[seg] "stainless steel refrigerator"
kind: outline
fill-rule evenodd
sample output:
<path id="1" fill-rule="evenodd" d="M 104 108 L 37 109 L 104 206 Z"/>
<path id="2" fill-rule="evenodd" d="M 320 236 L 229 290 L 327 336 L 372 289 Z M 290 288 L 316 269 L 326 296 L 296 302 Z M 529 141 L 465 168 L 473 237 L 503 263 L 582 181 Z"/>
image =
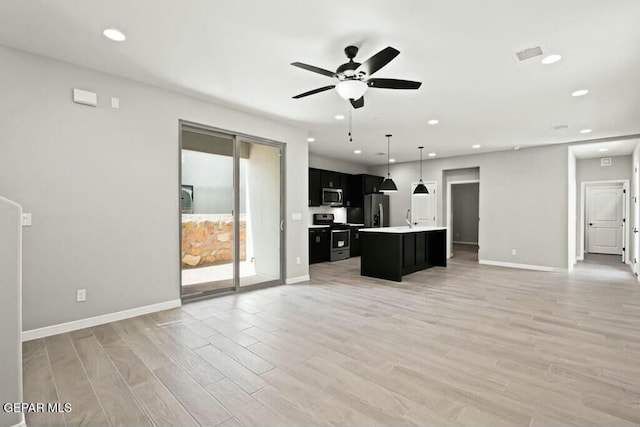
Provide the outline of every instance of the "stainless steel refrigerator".
<path id="1" fill-rule="evenodd" d="M 365 196 L 364 203 L 364 221 L 365 227 L 389 227 L 389 196 L 382 194 L 370 194 Z"/>

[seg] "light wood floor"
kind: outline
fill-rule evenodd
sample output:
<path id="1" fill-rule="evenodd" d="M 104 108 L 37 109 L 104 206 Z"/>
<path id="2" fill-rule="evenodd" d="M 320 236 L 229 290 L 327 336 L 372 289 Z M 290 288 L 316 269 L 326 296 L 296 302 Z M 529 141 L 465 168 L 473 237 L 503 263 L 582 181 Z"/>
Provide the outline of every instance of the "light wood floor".
<path id="1" fill-rule="evenodd" d="M 573 274 L 535 272 L 477 265 L 473 252 L 457 251 L 448 268 L 435 268 L 410 275 L 401 283 L 359 277 L 359 258 L 311 266 L 312 281 L 185 305 L 181 308 L 24 343 L 25 400 L 35 402 L 72 402 L 73 412 L 66 414 L 28 414 L 29 427 L 44 425 L 132 426 L 145 425 L 261 426 L 520 425 L 618 426 L 640 424 L 640 287 L 623 264 L 596 261 L 580 264 Z"/>

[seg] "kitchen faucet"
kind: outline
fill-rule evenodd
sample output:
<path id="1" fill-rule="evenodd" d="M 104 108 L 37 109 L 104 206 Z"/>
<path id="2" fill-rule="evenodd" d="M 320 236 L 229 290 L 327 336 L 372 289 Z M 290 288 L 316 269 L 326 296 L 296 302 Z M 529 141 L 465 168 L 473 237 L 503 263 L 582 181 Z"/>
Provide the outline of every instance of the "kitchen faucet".
<path id="1" fill-rule="evenodd" d="M 407 223 L 409 228 L 412 228 L 413 226 L 410 219 L 411 211 L 411 209 L 408 209 L 405 218 L 406 223 Z"/>

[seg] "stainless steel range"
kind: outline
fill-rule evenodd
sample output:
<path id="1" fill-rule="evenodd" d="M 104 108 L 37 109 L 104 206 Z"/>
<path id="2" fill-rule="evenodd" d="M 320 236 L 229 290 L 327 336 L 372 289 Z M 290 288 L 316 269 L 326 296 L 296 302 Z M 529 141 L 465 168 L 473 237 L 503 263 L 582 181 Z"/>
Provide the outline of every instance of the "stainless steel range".
<path id="1" fill-rule="evenodd" d="M 313 214 L 313 221 L 314 225 L 328 225 L 331 229 L 330 252 L 330 261 L 335 261 L 347 259 L 350 255 L 350 227 L 343 223 L 334 223 L 334 214 Z"/>

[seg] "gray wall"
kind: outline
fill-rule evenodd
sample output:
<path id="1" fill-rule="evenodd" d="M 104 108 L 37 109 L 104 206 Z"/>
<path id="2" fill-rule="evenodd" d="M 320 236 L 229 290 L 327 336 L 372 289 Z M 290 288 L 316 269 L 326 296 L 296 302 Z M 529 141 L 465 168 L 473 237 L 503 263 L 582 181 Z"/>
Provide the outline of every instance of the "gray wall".
<path id="1" fill-rule="evenodd" d="M 424 162 L 424 181 L 438 181 L 438 205 L 444 206 L 442 185 L 445 170 L 480 167 L 479 235 L 479 256 L 480 260 L 525 264 L 566 269 L 568 265 L 568 229 L 567 225 L 568 209 L 568 150 L 566 144 L 541 147 L 439 159 L 430 159 Z M 392 177 L 398 186 L 399 192 L 390 195 L 392 225 L 402 225 L 404 214 L 410 205 L 410 184 L 419 178 L 419 162 L 412 162 L 391 165 Z M 386 164 L 369 168 L 371 173 L 382 175 L 386 170 Z M 447 224 L 442 217 L 438 220 L 440 225 Z M 511 255 L 512 248 L 517 250 L 517 255 Z"/>
<path id="2" fill-rule="evenodd" d="M 452 185 L 451 195 L 452 213 L 452 236 L 453 242 L 478 243 L 478 223 L 479 201 L 479 183 L 468 183 L 466 184 L 458 184 Z"/>
<path id="3" fill-rule="evenodd" d="M 607 167 L 600 166 L 600 158 L 586 159 L 577 159 L 576 166 L 576 179 L 579 187 L 581 182 L 586 181 L 612 180 L 625 179 L 631 179 L 632 173 L 632 155 L 612 157 L 612 165 Z"/>
<path id="4" fill-rule="evenodd" d="M 308 148 L 305 131 L 287 125 L 151 86 L 6 48 L 0 46 L 0 79 L 5 82 L 0 104 L 2 154 L 0 158 L 0 193 L 21 203 L 26 212 L 33 212 L 33 226 L 24 233 L 23 273 L 23 317 L 25 330 L 32 329 L 177 299 L 180 295 L 178 166 L 179 162 L 178 136 L 180 119 L 259 136 L 287 143 L 286 196 L 287 232 L 287 278 L 308 275 L 307 190 Z M 96 108 L 71 103 L 71 88 L 81 88 L 98 92 L 100 105 Z M 87 302 L 75 303 L 75 289 L 87 288 Z M 120 110 L 110 109 L 109 96 L 120 97 Z M 302 213 L 302 221 L 290 221 L 293 212 Z M 143 194 L 131 191 L 132 186 L 145 189 Z M 298 255 L 304 261 L 299 265 L 294 261 Z"/>
<path id="5" fill-rule="evenodd" d="M 21 218 L 22 212 L 20 206 L 15 203 L 0 197 L 0 293 L 2 297 L 2 307 L 0 311 L 0 342 L 2 346 L 0 353 L 0 403 L 17 402 L 22 402 L 22 360 L 21 327 L 21 232 Z M 21 416 L 14 413 L 6 413 L 0 409 L 0 427 L 6 427 L 18 424 L 21 420 Z"/>
<path id="6" fill-rule="evenodd" d="M 367 173 L 367 166 L 353 162 L 321 156 L 311 153 L 309 155 L 309 167 L 313 168 L 329 170 L 352 174 L 362 174 Z"/>

